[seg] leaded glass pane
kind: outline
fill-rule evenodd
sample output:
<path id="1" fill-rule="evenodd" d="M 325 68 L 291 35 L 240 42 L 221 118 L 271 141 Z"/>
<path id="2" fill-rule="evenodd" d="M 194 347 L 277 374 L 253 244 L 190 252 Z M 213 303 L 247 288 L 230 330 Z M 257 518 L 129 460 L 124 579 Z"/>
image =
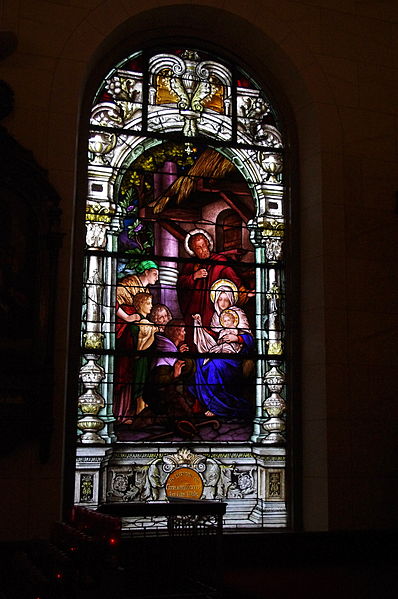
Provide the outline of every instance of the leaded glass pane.
<path id="1" fill-rule="evenodd" d="M 82 495 L 83 482 L 94 476 L 90 503 L 126 501 L 166 500 L 171 488 L 182 497 L 190 496 L 187 488 L 175 489 L 175 480 L 180 479 L 200 481 L 194 486 L 201 499 L 227 499 L 227 526 L 285 526 L 287 517 L 284 489 L 286 410 L 286 362 L 284 252 L 285 216 L 283 147 L 276 114 L 263 91 L 240 69 L 197 49 L 170 48 L 136 53 L 117 65 L 105 78 L 96 95 L 90 117 L 88 191 L 86 210 L 86 257 L 82 306 L 79 437 L 77 456 L 76 503 L 88 503 L 88 493 Z M 239 502 L 239 517 L 233 514 Z"/>
<path id="2" fill-rule="evenodd" d="M 149 89 L 148 130 L 153 131 L 181 131 L 187 136 L 193 137 L 200 135 L 210 136 L 225 140 L 231 139 L 231 73 L 224 66 L 209 59 L 200 52 L 189 50 L 153 56 L 149 62 L 149 75 L 150 85 Z"/>

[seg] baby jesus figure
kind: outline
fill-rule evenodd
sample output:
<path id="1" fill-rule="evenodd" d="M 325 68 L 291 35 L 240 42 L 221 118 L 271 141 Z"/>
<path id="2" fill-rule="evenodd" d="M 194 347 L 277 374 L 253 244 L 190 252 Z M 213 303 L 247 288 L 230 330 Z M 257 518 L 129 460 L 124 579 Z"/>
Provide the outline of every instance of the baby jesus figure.
<path id="1" fill-rule="evenodd" d="M 220 313 L 219 322 L 222 328 L 216 327 L 219 332 L 217 341 L 215 342 L 214 337 L 208 333 L 202 325 L 201 316 L 198 314 L 192 315 L 194 322 L 194 342 L 199 352 L 203 353 L 207 352 L 212 353 L 238 353 L 242 348 L 243 344 L 237 341 L 228 341 L 223 338 L 230 334 L 238 337 L 239 316 L 238 312 L 232 308 L 227 308 Z"/>

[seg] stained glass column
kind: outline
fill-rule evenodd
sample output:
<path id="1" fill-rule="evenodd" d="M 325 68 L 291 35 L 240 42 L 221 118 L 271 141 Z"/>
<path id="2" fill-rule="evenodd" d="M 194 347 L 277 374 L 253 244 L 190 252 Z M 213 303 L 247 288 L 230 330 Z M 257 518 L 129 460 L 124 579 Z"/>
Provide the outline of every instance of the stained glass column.
<path id="1" fill-rule="evenodd" d="M 108 200 L 109 190 L 110 169 L 98 163 L 98 155 L 90 168 L 89 191 L 86 219 L 86 245 L 87 249 L 85 275 L 85 299 L 83 307 L 84 331 L 82 338 L 83 357 L 85 361 L 80 370 L 79 377 L 84 387 L 83 391 L 78 400 L 78 405 L 82 415 L 79 419 L 77 426 L 82 433 L 79 438 L 81 444 L 104 444 L 112 441 L 112 419 L 101 413 L 106 405 L 106 401 L 100 391 L 100 386 L 106 378 L 105 370 L 101 362 L 103 358 L 100 351 L 104 349 L 104 336 L 103 327 L 105 323 L 104 310 L 104 289 L 107 283 L 104 279 L 104 251 L 107 247 L 112 209 Z"/>
<path id="2" fill-rule="evenodd" d="M 285 387 L 284 362 L 284 351 L 282 334 L 283 328 L 283 311 L 284 301 L 282 268 L 284 223 L 282 212 L 283 187 L 276 181 L 264 184 L 255 190 L 261 214 L 249 225 L 252 242 L 256 249 L 257 276 L 256 281 L 256 327 L 259 334 L 257 340 L 259 355 L 267 358 L 258 361 L 256 392 L 256 416 L 254 423 L 252 441 L 259 442 L 270 445 L 285 443 L 284 433 L 285 423 L 282 417 L 286 407 L 284 400 L 280 394 Z"/>

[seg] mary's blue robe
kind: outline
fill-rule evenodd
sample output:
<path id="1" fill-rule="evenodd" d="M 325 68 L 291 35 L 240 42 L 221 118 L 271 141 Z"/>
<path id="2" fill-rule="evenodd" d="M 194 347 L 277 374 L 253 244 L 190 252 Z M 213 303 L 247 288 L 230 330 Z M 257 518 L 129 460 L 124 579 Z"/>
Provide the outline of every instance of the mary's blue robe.
<path id="1" fill-rule="evenodd" d="M 244 391 L 246 381 L 243 376 L 242 365 L 243 360 L 254 347 L 254 341 L 251 334 L 242 334 L 243 344 L 242 350 L 237 354 L 229 354 L 225 357 L 214 357 L 215 354 L 196 360 L 196 371 L 194 377 L 194 382 L 189 388 L 190 392 L 197 397 L 203 406 L 218 417 L 229 419 L 246 419 L 252 417 L 253 409 L 253 403 Z"/>

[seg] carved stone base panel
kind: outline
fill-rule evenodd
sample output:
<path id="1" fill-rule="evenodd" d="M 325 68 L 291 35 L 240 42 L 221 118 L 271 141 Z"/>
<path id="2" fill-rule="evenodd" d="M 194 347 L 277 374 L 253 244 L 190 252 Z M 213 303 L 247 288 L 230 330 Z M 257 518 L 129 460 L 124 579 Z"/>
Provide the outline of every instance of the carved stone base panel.
<path id="1" fill-rule="evenodd" d="M 258 446 L 253 448 L 253 455 L 258 463 L 262 464 L 267 467 L 284 467 L 286 462 L 286 452 L 284 448 L 278 447 L 270 447 Z"/>
<path id="2" fill-rule="evenodd" d="M 227 510 L 225 516 L 224 526 L 228 528 L 232 528 L 237 527 L 241 528 L 244 527 L 251 526 L 252 524 L 249 519 L 250 515 L 254 508 L 256 504 L 256 499 L 232 499 L 228 501 Z"/>
<path id="3" fill-rule="evenodd" d="M 283 528 L 287 526 L 287 514 L 285 502 L 267 502 L 260 499 L 249 516 L 251 522 L 262 528 Z"/>
<path id="4" fill-rule="evenodd" d="M 76 466 L 75 491 L 75 504 L 95 508 L 104 501 L 106 493 L 106 470 L 108 461 L 111 454 L 112 450 L 108 448 L 96 447 L 77 447 Z"/>
<path id="5" fill-rule="evenodd" d="M 96 507 L 100 503 L 111 503 L 165 501 L 171 496 L 192 499 L 215 500 L 224 501 L 228 504 L 223 526 L 231 529 L 236 528 L 286 526 L 287 512 L 285 497 L 285 452 L 283 448 L 243 445 L 230 445 L 226 447 L 203 446 L 192 448 L 161 445 L 149 449 L 126 443 L 113 448 L 78 447 L 75 503 Z M 165 527 L 165 523 L 149 518 L 123 518 L 123 528 L 140 530 Z"/>

